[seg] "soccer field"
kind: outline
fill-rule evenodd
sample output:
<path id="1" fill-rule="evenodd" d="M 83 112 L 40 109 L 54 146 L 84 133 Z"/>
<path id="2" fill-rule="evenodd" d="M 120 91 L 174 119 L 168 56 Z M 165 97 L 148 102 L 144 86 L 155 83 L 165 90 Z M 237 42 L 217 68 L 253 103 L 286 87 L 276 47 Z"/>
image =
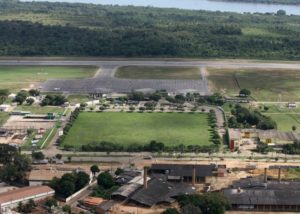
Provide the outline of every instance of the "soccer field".
<path id="1" fill-rule="evenodd" d="M 208 115 L 203 113 L 138 113 L 113 112 L 93 113 L 86 112 L 81 113 L 70 130 L 65 139 L 63 145 L 73 146 L 77 148 L 85 144 L 96 142 L 106 141 L 112 143 L 121 144 L 125 146 L 134 143 L 145 145 L 152 140 L 162 142 L 167 146 L 173 146 L 181 144 L 188 145 L 206 145 L 210 144 L 209 140 L 210 136 L 208 121 Z"/>
<path id="2" fill-rule="evenodd" d="M 50 79 L 76 79 L 92 77 L 95 73 L 97 69 L 96 67 L 88 66 L 0 66 L 0 89 L 8 89 L 12 91 L 20 90 L 22 88 L 36 87 L 40 83 Z"/>

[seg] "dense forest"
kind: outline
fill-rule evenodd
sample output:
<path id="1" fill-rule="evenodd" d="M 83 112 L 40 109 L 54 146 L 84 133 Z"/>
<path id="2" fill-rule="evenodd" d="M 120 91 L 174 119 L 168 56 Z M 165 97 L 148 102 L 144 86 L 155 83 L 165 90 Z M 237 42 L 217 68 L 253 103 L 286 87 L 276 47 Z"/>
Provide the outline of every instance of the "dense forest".
<path id="1" fill-rule="evenodd" d="M 283 4 L 292 5 L 296 5 L 300 4 L 300 0 L 210 0 L 213 1 L 219 1 L 236 2 L 241 2 L 245 3 L 243 2 L 250 3 L 256 3 L 273 4 Z"/>
<path id="2" fill-rule="evenodd" d="M 88 4 L 80 4 L 37 2 L 20 2 L 16 0 L 0 0 L 0 56 L 91 56 L 162 57 L 242 58 L 285 59 L 300 60 L 300 16 L 291 16 L 275 14 L 245 14 L 182 10 L 176 9 L 161 9 L 149 7 L 135 7 L 107 6 Z"/>

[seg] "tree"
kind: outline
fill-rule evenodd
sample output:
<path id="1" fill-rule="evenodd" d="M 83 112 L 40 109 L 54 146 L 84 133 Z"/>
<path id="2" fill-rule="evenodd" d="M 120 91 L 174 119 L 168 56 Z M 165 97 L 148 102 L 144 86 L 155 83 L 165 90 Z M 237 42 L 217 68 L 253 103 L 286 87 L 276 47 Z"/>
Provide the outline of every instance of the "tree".
<path id="1" fill-rule="evenodd" d="M 269 109 L 269 107 L 268 106 L 264 106 L 264 111 L 268 111 Z"/>
<path id="2" fill-rule="evenodd" d="M 239 93 L 239 96 L 242 97 L 247 97 L 251 95 L 251 91 L 247 89 L 241 89 Z"/>
<path id="3" fill-rule="evenodd" d="M 230 204 L 227 198 L 221 193 L 204 193 L 206 194 L 198 195 L 184 195 L 179 197 L 179 202 L 182 208 L 188 205 L 192 205 L 199 208 L 203 214 L 225 214 L 226 209 L 230 209 Z"/>
<path id="4" fill-rule="evenodd" d="M 141 92 L 134 92 L 128 97 L 132 100 L 138 101 L 142 101 L 146 98 L 144 98 L 144 94 Z"/>
<path id="5" fill-rule="evenodd" d="M 117 168 L 116 172 L 115 170 L 115 175 L 117 175 L 117 176 L 123 173 L 125 171 L 123 169 L 119 168 Z"/>
<path id="6" fill-rule="evenodd" d="M 130 111 L 134 111 L 135 109 L 135 107 L 134 106 L 130 106 L 129 109 Z"/>
<path id="7" fill-rule="evenodd" d="M 284 10 L 278 10 L 276 14 L 278 16 L 285 16 L 286 15 L 286 11 Z"/>
<path id="8" fill-rule="evenodd" d="M 70 156 L 67 157 L 67 158 L 70 163 L 72 161 L 72 157 Z"/>
<path id="9" fill-rule="evenodd" d="M 55 207 L 57 207 L 58 203 L 56 202 L 58 201 L 53 198 L 48 198 L 50 199 L 47 199 L 46 203 L 45 201 L 45 206 L 50 208 Z"/>
<path id="10" fill-rule="evenodd" d="M 192 204 L 189 204 L 185 205 L 185 206 L 181 208 L 181 214 L 201 214 L 202 212 L 200 208 Z"/>
<path id="11" fill-rule="evenodd" d="M 89 183 L 90 179 L 89 175 L 87 173 L 80 171 L 78 172 L 74 175 L 75 179 L 75 185 L 76 191 L 81 189 L 87 185 Z"/>
<path id="12" fill-rule="evenodd" d="M 101 185 L 104 189 L 108 189 L 112 187 L 113 185 L 114 187 L 114 183 L 113 178 L 111 174 L 107 172 L 102 172 L 104 173 L 99 174 L 97 178 L 97 182 L 100 187 Z"/>
<path id="13" fill-rule="evenodd" d="M 18 92 L 14 100 L 16 102 L 20 105 L 22 105 L 28 96 L 28 92 L 23 90 L 19 92 Z"/>
<path id="14" fill-rule="evenodd" d="M 158 102 L 161 98 L 161 94 L 157 92 L 153 94 L 151 94 L 149 98 L 154 101 Z"/>
<path id="15" fill-rule="evenodd" d="M 16 147 L 6 144 L 0 144 L 0 163 L 5 164 L 13 163 L 12 162 L 13 160 L 16 155 L 18 155 L 18 149 L 17 151 Z"/>
<path id="16" fill-rule="evenodd" d="M 4 102 L 7 98 L 9 94 L 9 90 L 7 89 L 0 89 L 0 104 L 3 104 Z"/>
<path id="17" fill-rule="evenodd" d="M 25 185 L 26 183 L 26 173 L 31 170 L 31 164 L 30 159 L 25 155 L 21 155 L 17 154 L 13 157 L 13 161 L 5 163 L 5 164 L 0 170 L 0 180 L 1 180 L 9 184 L 14 184 Z"/>
<path id="18" fill-rule="evenodd" d="M 64 103 L 68 101 L 67 100 L 65 96 L 61 95 L 46 95 L 46 97 L 42 100 L 41 105 L 42 106 L 50 105 L 55 106 L 60 106 L 64 104 Z"/>
<path id="19" fill-rule="evenodd" d="M 32 98 L 28 98 L 27 97 L 26 102 L 28 105 L 31 105 L 36 101 Z"/>
<path id="20" fill-rule="evenodd" d="M 297 128 L 294 124 L 292 127 L 292 131 L 296 131 Z"/>
<path id="21" fill-rule="evenodd" d="M 56 159 L 61 160 L 62 159 L 62 155 L 60 154 L 56 154 L 55 157 Z"/>
<path id="22" fill-rule="evenodd" d="M 100 170 L 98 166 L 96 165 L 92 165 L 90 168 L 91 171 L 94 177 L 96 174 L 96 173 L 100 172 Z"/>
<path id="23" fill-rule="evenodd" d="M 89 182 L 90 181 L 89 176 L 89 175 L 84 172 L 83 172 L 79 171 L 81 172 L 76 172 L 68 173 L 64 174 L 60 179 L 56 178 L 54 178 L 51 180 L 50 185 L 53 189 L 55 189 L 57 195 L 61 197 L 66 198 L 68 197 L 77 191 L 81 189 L 86 186 Z"/>
<path id="24" fill-rule="evenodd" d="M 30 96 L 34 96 L 35 97 L 40 95 L 40 91 L 36 89 L 30 89 L 29 92 Z"/>
<path id="25" fill-rule="evenodd" d="M 62 208 L 63 212 L 66 213 L 71 214 L 71 207 L 68 205 L 64 205 Z"/>
<path id="26" fill-rule="evenodd" d="M 45 159 L 45 155 L 40 151 L 38 152 L 32 152 L 32 158 L 36 160 L 44 160 Z"/>

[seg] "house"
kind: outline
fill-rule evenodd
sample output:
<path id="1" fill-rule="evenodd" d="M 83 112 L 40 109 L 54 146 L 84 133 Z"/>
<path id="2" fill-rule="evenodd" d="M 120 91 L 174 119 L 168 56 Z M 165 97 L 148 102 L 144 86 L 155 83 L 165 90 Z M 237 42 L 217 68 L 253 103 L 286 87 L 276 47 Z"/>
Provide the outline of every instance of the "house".
<path id="1" fill-rule="evenodd" d="M 38 186 L 34 187 L 25 187 L 3 193 L 0 194 L 0 213 L 8 213 L 10 209 L 17 207 L 20 202 L 25 203 L 29 201 L 30 200 L 40 200 L 45 198 L 54 196 L 55 192 L 53 189 L 47 186 Z"/>

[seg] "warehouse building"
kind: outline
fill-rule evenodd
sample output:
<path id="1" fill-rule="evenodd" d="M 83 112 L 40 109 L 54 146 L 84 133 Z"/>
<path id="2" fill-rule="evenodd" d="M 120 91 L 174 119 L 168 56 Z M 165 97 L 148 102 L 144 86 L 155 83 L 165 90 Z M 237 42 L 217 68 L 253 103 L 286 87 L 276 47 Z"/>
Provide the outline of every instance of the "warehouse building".
<path id="1" fill-rule="evenodd" d="M 10 209 L 17 207 L 20 202 L 25 203 L 26 203 L 30 200 L 38 200 L 54 196 L 55 192 L 53 189 L 47 186 L 38 186 L 34 187 L 26 187 L 10 191 L 3 193 L 0 194 L 0 213 L 8 213 Z"/>
<path id="2" fill-rule="evenodd" d="M 181 164 L 153 164 L 151 168 L 150 169 L 150 173 L 155 175 L 156 174 L 164 174 L 166 175 L 168 180 L 171 181 L 183 182 L 192 183 L 193 181 L 192 176 L 193 178 L 193 173 L 195 173 L 195 183 L 198 183 L 205 182 L 207 177 L 211 177 L 214 176 L 214 172 L 216 172 L 218 167 L 221 167 L 226 168 L 226 166 L 216 166 L 215 164 L 205 165 L 182 164 Z"/>
<path id="3" fill-rule="evenodd" d="M 225 196 L 226 196 L 231 204 L 232 210 L 251 211 L 267 211 L 272 212 L 276 211 L 291 212 L 300 212 L 300 182 L 294 181 L 285 182 L 281 181 L 281 168 L 278 168 L 278 180 L 269 181 L 267 174 L 267 169 L 265 169 L 265 175 L 251 178 L 242 179 L 233 183 L 232 188 L 226 189 L 223 191 Z"/>

